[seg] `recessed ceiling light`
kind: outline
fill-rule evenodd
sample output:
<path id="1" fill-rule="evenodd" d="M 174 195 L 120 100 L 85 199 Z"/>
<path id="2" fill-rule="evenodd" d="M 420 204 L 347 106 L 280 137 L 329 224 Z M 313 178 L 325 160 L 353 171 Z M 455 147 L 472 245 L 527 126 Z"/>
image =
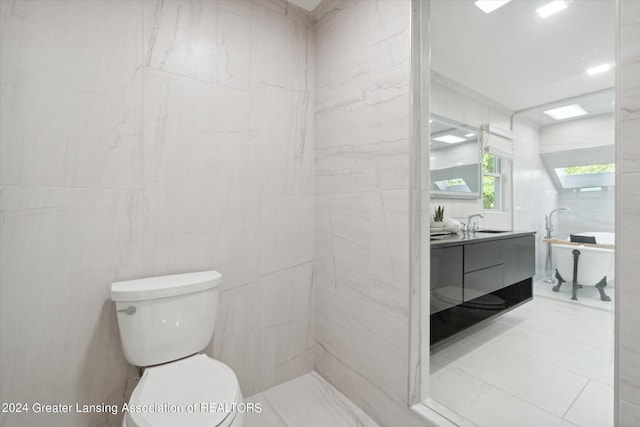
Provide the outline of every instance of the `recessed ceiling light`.
<path id="1" fill-rule="evenodd" d="M 466 141 L 465 139 L 452 135 L 443 135 L 445 136 L 437 137 L 433 138 L 433 140 L 450 144 Z"/>
<path id="2" fill-rule="evenodd" d="M 576 104 L 570 105 L 545 111 L 542 112 L 555 120 L 561 120 L 580 116 L 588 114 L 583 108 Z"/>
<path id="3" fill-rule="evenodd" d="M 612 68 L 611 64 L 607 63 L 606 64 L 602 64 L 597 66 L 591 67 L 586 70 L 587 74 L 592 75 L 598 74 L 601 73 L 608 71 Z"/>
<path id="4" fill-rule="evenodd" d="M 479 0 L 473 3 L 485 13 L 488 14 L 503 6 L 512 0 Z"/>
<path id="5" fill-rule="evenodd" d="M 545 18 L 554 14 L 567 8 L 567 2 L 560 0 L 555 0 L 541 7 L 536 10 L 539 15 L 543 18 Z"/>
<path id="6" fill-rule="evenodd" d="M 464 137 L 469 137 L 477 135 L 474 133 L 468 133 L 464 135 L 466 136 Z"/>

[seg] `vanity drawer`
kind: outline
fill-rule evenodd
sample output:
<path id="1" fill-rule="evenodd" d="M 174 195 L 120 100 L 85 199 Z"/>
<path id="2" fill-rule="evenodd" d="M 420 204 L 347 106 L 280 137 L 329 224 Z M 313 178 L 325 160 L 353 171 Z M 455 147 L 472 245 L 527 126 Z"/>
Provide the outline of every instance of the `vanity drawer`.
<path id="1" fill-rule="evenodd" d="M 466 273 L 504 263 L 503 262 L 503 239 L 478 243 L 468 244 L 464 246 L 464 272 Z"/>
<path id="2" fill-rule="evenodd" d="M 502 264 L 490 267 L 464 274 L 464 284 L 463 297 L 464 303 L 473 299 L 487 294 L 503 288 L 504 277 L 504 266 Z"/>
<path id="3" fill-rule="evenodd" d="M 462 246 L 458 246 L 449 248 L 431 249 L 430 254 L 430 313 L 434 314 L 463 303 L 463 274 L 462 270 L 463 256 L 463 250 Z"/>

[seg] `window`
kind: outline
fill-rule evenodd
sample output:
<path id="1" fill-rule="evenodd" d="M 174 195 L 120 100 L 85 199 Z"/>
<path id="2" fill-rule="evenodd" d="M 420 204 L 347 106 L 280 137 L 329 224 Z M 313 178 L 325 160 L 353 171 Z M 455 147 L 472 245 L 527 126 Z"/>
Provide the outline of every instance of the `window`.
<path id="1" fill-rule="evenodd" d="M 483 206 L 485 210 L 490 210 L 499 211 L 503 208 L 501 203 L 503 186 L 502 175 L 502 161 L 500 157 L 490 153 L 484 153 L 483 156 L 482 168 L 483 200 Z"/>

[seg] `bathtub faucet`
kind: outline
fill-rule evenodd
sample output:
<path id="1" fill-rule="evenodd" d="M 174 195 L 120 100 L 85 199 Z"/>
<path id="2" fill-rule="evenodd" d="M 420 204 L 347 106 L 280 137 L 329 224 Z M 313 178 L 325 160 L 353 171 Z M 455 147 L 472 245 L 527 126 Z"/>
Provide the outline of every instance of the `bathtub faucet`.
<path id="1" fill-rule="evenodd" d="M 564 211 L 568 212 L 569 214 L 573 214 L 572 213 L 571 209 L 564 207 L 560 208 L 558 208 L 553 210 L 547 215 L 545 216 L 545 220 L 546 238 L 549 239 L 551 238 L 551 234 L 553 230 L 552 217 L 555 212 Z"/>
<path id="2" fill-rule="evenodd" d="M 553 271 L 552 258 L 552 254 L 551 243 L 547 241 L 547 255 L 545 265 L 545 271 L 546 277 L 542 282 L 549 283 L 555 283 L 551 276 Z M 564 207 L 552 210 L 549 214 L 545 216 L 546 239 L 551 239 L 551 234 L 553 230 L 552 217 L 555 212 L 565 211 L 572 215 L 571 209 Z"/>

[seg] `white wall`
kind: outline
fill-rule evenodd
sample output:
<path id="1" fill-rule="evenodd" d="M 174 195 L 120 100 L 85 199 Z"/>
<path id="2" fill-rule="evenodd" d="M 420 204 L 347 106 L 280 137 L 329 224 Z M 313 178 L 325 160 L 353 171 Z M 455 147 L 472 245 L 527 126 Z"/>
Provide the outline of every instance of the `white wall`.
<path id="1" fill-rule="evenodd" d="M 545 236 L 545 214 L 557 206 L 557 192 L 548 174 L 544 168 L 540 156 L 540 145 L 539 130 L 535 128 L 516 116 L 514 123 L 514 132 L 518 135 L 518 139 L 514 144 L 513 178 L 514 182 L 513 192 L 514 200 L 514 228 L 520 230 L 536 230 L 536 278 L 543 277 L 546 257 L 546 244 L 542 241 Z"/>
<path id="2" fill-rule="evenodd" d="M 563 191 L 558 192 L 555 207 L 569 207 L 574 214 L 570 215 L 563 213 L 554 215 L 554 237 L 565 238 L 572 233 L 592 231 L 614 232 L 615 222 L 615 188 L 607 188 L 597 192 Z M 614 151 L 615 135 L 615 118 L 613 114 L 607 114 L 590 118 L 574 120 L 543 127 L 540 132 L 541 146 L 541 152 L 547 153 L 603 146 L 610 146 Z M 594 159 L 593 163 L 598 163 L 598 159 Z"/>
<path id="3" fill-rule="evenodd" d="M 314 211 L 313 156 L 313 32 L 309 19 L 272 1 L 40 1 L 0 1 L 0 151 L 1 155 L 0 290 L 0 390 L 3 402 L 88 403 L 121 403 L 128 398 L 128 380 L 136 373 L 124 359 L 109 289 L 112 281 L 208 269 L 220 270 L 224 281 L 214 341 L 209 353 L 232 365 L 246 396 L 313 369 L 312 295 L 311 291 Z M 103 414 L 21 415 L 1 413 L 0 424 L 27 426 L 120 425 L 120 418 Z"/>
<path id="4" fill-rule="evenodd" d="M 609 145 L 615 144 L 615 118 L 612 113 L 593 117 L 568 121 L 542 127 L 540 131 L 540 153 L 546 153 Z"/>
<path id="5" fill-rule="evenodd" d="M 619 399 L 619 405 L 616 409 L 617 425 L 623 427 L 640 425 L 640 341 L 637 336 L 640 325 L 640 289 L 638 282 L 640 271 L 638 244 L 640 240 L 640 229 L 637 224 L 640 210 L 640 1 L 621 0 L 619 10 L 620 33 L 619 44 L 620 62 L 618 70 L 617 107 L 618 116 L 616 153 L 618 177 L 617 183 L 616 254 L 617 270 L 616 286 L 616 324 L 618 331 L 616 346 L 616 392 Z"/>
<path id="6" fill-rule="evenodd" d="M 316 243 L 314 257 L 314 281 L 316 300 L 316 370 L 383 426 L 416 426 L 424 423 L 408 409 L 409 263 L 409 177 L 408 138 L 409 134 L 410 0 L 353 1 L 324 2 L 320 8 L 334 6 L 316 23 L 316 135 L 315 158 L 316 196 Z"/>

